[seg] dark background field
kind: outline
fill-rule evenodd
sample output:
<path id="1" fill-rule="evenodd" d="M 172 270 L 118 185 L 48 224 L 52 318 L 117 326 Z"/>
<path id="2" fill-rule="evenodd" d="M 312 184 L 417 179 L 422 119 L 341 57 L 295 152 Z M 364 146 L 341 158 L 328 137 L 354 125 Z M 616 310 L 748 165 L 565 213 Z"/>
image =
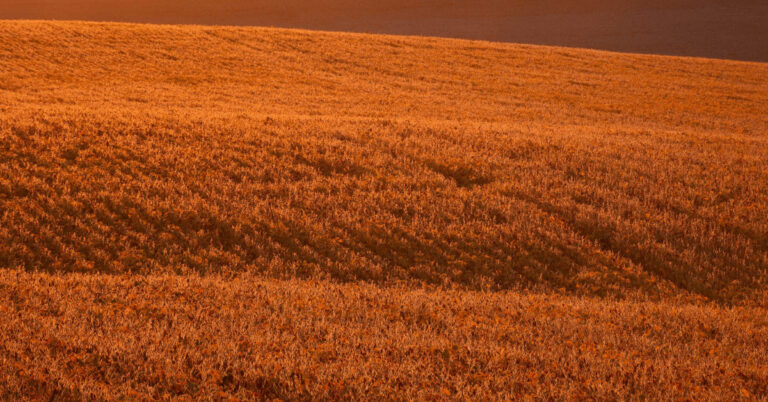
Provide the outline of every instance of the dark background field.
<path id="1" fill-rule="evenodd" d="M 0 12 L 0 19 L 59 19 L 183 24 L 276 26 L 326 30 L 453 37 L 496 41 L 592 48 L 616 51 L 680 55 L 768 62 L 768 3 L 757 0 L 669 0 L 626 0 L 622 1 L 590 0 L 565 1 L 491 0 L 478 1 L 396 0 L 374 1 L 331 0 L 311 1 L 226 0 L 222 1 L 139 0 L 133 1 L 108 0 L 4 0 Z"/>

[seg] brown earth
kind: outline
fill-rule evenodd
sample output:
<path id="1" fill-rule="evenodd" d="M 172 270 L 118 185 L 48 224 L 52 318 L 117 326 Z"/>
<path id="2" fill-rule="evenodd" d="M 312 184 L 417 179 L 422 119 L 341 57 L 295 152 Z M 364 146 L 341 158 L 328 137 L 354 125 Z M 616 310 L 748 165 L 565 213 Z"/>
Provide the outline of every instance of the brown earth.
<path id="1" fill-rule="evenodd" d="M 454 37 L 519 43 L 542 44 L 632 52 L 679 55 L 760 61 L 768 61 L 768 4 L 759 0 L 673 0 L 667 1 L 651 0 L 614 1 L 598 0 L 559 0 L 537 1 L 514 0 L 452 1 L 424 0 L 409 1 L 401 0 L 372 1 L 332 0 L 315 1 L 293 0 L 274 1 L 264 0 L 187 1 L 173 0 L 4 0 L 0 10 L 0 19 L 53 19 L 136 22 L 174 24 L 205 24 L 291 27 L 326 30 Z"/>

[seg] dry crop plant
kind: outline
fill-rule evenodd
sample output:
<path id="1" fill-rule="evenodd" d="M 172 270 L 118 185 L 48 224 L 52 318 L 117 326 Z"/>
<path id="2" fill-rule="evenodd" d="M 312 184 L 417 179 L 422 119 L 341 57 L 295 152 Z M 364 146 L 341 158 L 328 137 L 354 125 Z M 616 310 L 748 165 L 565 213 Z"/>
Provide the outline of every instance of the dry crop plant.
<path id="1" fill-rule="evenodd" d="M 738 309 L 650 302 L 624 302 L 562 296 L 523 295 L 515 293 L 384 288 L 371 285 L 297 281 L 271 281 L 249 277 L 227 280 L 206 276 L 118 276 L 74 274 L 66 276 L 5 271 L 0 276 L 0 390 L 11 397 L 78 399 L 82 398 L 175 399 L 389 399 L 400 396 L 421 399 L 588 399 L 650 398 L 734 399 L 767 395 L 768 323 L 764 309 L 746 308 Z"/>
<path id="2" fill-rule="evenodd" d="M 768 71 L 766 64 L 634 55 L 509 44 L 267 29 L 38 22 L 0 22 L 0 318 L 0 393 L 94 398 L 188 396 L 361 398 L 403 393 L 417 398 L 507 396 L 628 398 L 632 397 L 765 396 L 768 262 Z"/>

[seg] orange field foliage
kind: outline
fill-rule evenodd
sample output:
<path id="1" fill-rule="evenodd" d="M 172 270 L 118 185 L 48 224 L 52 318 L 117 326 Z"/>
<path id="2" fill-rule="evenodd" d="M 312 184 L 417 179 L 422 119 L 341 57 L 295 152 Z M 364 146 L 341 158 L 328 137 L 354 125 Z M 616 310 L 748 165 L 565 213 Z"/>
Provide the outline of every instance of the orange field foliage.
<path id="1" fill-rule="evenodd" d="M 19 397 L 74 399 L 276 399 L 508 399 L 673 399 L 730 400 L 768 396 L 768 319 L 765 309 L 738 308 L 597 300 L 592 298 L 446 290 L 393 289 L 369 285 L 297 281 L 276 282 L 247 277 L 227 281 L 200 276 L 157 276 L 53 275 L 7 271 L 0 274 L 0 391 L 11 399 Z"/>
<path id="2" fill-rule="evenodd" d="M 620 54 L 584 50 L 440 39 L 251 28 L 0 21 L 0 395 L 74 398 L 271 397 L 286 399 L 406 397 L 475 399 L 491 396 L 554 398 L 766 397 L 768 258 L 768 64 Z"/>

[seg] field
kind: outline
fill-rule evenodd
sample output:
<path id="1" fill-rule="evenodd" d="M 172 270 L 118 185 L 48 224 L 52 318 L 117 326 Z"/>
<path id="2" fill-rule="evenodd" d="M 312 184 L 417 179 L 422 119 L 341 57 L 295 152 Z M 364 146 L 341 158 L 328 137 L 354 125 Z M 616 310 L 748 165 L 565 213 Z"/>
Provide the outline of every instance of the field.
<path id="1" fill-rule="evenodd" d="M 435 36 L 534 44 L 566 46 L 628 52 L 719 58 L 768 62 L 768 4 L 763 0 L 524 0 L 289 0 L 51 0 L 4 0 L 0 12 L 0 19 L 43 19 L 185 24 L 269 26 L 323 30 Z"/>
<path id="2" fill-rule="evenodd" d="M 332 33 L 282 29 L 20 21 L 0 21 L 0 396 L 43 398 L 277 398 L 286 399 L 353 398 L 482 399 L 487 397 L 765 399 L 768 389 L 768 64 L 646 55 L 446 39 Z"/>

